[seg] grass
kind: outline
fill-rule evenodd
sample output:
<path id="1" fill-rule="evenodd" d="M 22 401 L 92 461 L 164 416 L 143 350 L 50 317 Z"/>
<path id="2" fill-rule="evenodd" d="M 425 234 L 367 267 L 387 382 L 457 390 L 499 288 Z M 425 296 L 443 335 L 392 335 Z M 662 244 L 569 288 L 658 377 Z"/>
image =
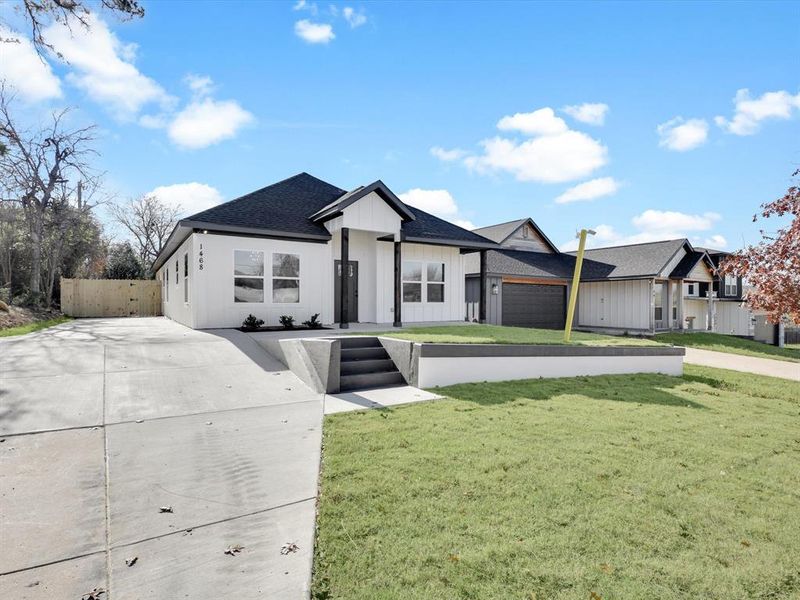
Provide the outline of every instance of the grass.
<path id="1" fill-rule="evenodd" d="M 477 344 L 532 344 L 541 345 L 548 344 L 563 345 L 563 331 L 491 325 L 455 325 L 447 326 L 415 327 L 375 334 L 418 342 Z M 577 345 L 610 346 L 630 346 L 657 345 L 652 340 L 645 338 L 604 335 L 572 331 L 571 343 Z"/>
<path id="2" fill-rule="evenodd" d="M 313 599 L 386 600 L 469 599 L 603 599 L 656 598 L 660 600 L 756 598 L 785 599 L 800 597 L 800 468 L 800 433 L 800 383 L 688 365 L 683 378 L 649 375 L 518 381 L 498 384 L 467 384 L 441 389 L 449 400 L 325 417 L 324 450 L 312 595 Z"/>
<path id="3" fill-rule="evenodd" d="M 789 347 L 781 348 L 747 339 L 721 334 L 706 332 L 696 333 L 666 333 L 654 335 L 654 339 L 660 342 L 683 346 L 749 356 L 782 360 L 792 362 L 800 362 L 800 347 L 796 348 Z"/>
<path id="4" fill-rule="evenodd" d="M 32 322 L 24 325 L 8 328 L 0 329 L 0 337 L 6 337 L 22 335 L 30 333 L 51 327 L 71 320 L 71 317 L 62 316 L 56 318 Z"/>

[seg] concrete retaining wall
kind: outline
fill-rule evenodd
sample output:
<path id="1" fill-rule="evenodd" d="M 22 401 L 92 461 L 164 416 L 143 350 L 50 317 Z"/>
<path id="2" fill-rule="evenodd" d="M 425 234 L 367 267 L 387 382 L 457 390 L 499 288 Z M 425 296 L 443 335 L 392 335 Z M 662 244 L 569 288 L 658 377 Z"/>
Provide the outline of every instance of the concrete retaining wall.
<path id="1" fill-rule="evenodd" d="M 425 388 L 461 383 L 538 378 L 545 378 L 640 373 L 658 373 L 675 376 L 683 375 L 683 364 L 684 348 L 670 347 L 604 347 L 568 346 L 501 345 L 417 344 L 417 362 L 412 385 Z"/>

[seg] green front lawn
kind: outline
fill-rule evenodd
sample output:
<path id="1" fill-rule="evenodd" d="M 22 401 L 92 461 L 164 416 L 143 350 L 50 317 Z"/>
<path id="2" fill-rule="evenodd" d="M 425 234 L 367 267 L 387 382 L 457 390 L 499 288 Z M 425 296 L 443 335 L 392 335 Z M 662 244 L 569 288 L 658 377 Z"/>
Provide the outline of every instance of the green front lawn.
<path id="1" fill-rule="evenodd" d="M 687 365 L 683 379 L 657 375 L 615 376 L 460 385 L 439 390 L 450 399 L 395 408 L 329 416 L 324 425 L 324 450 L 312 597 L 316 599 L 381 600 L 475 599 L 676 599 L 800 598 L 800 434 L 800 383 Z"/>
<path id="2" fill-rule="evenodd" d="M 71 320 L 73 319 L 71 317 L 61 316 L 56 318 L 32 322 L 24 325 L 8 328 L 0 329 L 0 337 L 6 337 L 22 335 L 48 328 Z"/>
<path id="3" fill-rule="evenodd" d="M 793 348 L 789 347 L 781 348 L 747 339 L 721 334 L 706 332 L 698 332 L 694 333 L 666 333 L 654 335 L 654 339 L 660 342 L 676 345 L 729 353 L 795 362 L 800 362 L 800 348 Z"/>
<path id="4" fill-rule="evenodd" d="M 478 344 L 535 344 L 540 345 L 551 344 L 564 345 L 562 330 L 537 329 L 491 325 L 455 325 L 448 326 L 414 327 L 375 334 L 418 342 Z M 628 346 L 657 345 L 657 343 L 645 338 L 604 335 L 572 331 L 571 343 L 579 345 L 614 346 Z"/>

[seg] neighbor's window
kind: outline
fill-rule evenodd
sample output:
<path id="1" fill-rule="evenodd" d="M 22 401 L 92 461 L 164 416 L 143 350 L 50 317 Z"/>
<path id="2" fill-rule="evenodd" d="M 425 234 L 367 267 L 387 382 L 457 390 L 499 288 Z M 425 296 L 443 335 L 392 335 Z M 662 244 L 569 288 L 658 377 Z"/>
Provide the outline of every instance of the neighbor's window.
<path id="1" fill-rule="evenodd" d="M 725 275 L 724 282 L 725 296 L 736 296 L 738 292 L 738 286 L 737 277 L 730 275 Z"/>
<path id="2" fill-rule="evenodd" d="M 423 263 L 407 261 L 402 264 L 402 292 L 403 302 L 422 302 L 422 275 Z"/>
<path id="3" fill-rule="evenodd" d="M 264 302 L 264 253 L 257 251 L 235 250 L 234 255 L 234 301 L 238 303 L 257 303 Z"/>
<path id="4" fill-rule="evenodd" d="M 179 283 L 179 262 L 176 258 L 175 265 L 175 276 L 176 274 L 175 284 L 178 285 Z"/>
<path id="5" fill-rule="evenodd" d="M 698 291 L 697 284 L 693 283 L 688 283 L 687 286 L 687 295 L 690 296 L 694 296 L 698 294 Z"/>
<path id="6" fill-rule="evenodd" d="M 189 304 L 189 264 L 188 253 L 184 253 L 184 302 Z"/>
<path id="7" fill-rule="evenodd" d="M 169 268 L 167 267 L 166 266 L 165 271 L 164 284 L 166 292 L 165 295 L 165 299 L 168 303 L 169 299 Z"/>
<path id="8" fill-rule="evenodd" d="M 444 302 L 444 273 L 445 265 L 442 263 L 427 263 L 427 302 L 435 302 L 439 303 Z"/>
<path id="9" fill-rule="evenodd" d="M 295 254 L 274 253 L 272 256 L 272 298 L 273 303 L 299 303 L 300 297 L 300 256 Z"/>

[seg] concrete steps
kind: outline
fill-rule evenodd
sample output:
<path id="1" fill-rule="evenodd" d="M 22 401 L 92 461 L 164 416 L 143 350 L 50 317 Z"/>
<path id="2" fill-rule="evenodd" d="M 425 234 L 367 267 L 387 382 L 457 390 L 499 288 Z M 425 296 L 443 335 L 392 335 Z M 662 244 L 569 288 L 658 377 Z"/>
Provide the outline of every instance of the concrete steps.
<path id="1" fill-rule="evenodd" d="M 352 391 L 362 389 L 383 387 L 406 384 L 404 379 L 383 347 L 377 337 L 352 337 L 341 339 L 340 386 L 340 391 Z"/>

